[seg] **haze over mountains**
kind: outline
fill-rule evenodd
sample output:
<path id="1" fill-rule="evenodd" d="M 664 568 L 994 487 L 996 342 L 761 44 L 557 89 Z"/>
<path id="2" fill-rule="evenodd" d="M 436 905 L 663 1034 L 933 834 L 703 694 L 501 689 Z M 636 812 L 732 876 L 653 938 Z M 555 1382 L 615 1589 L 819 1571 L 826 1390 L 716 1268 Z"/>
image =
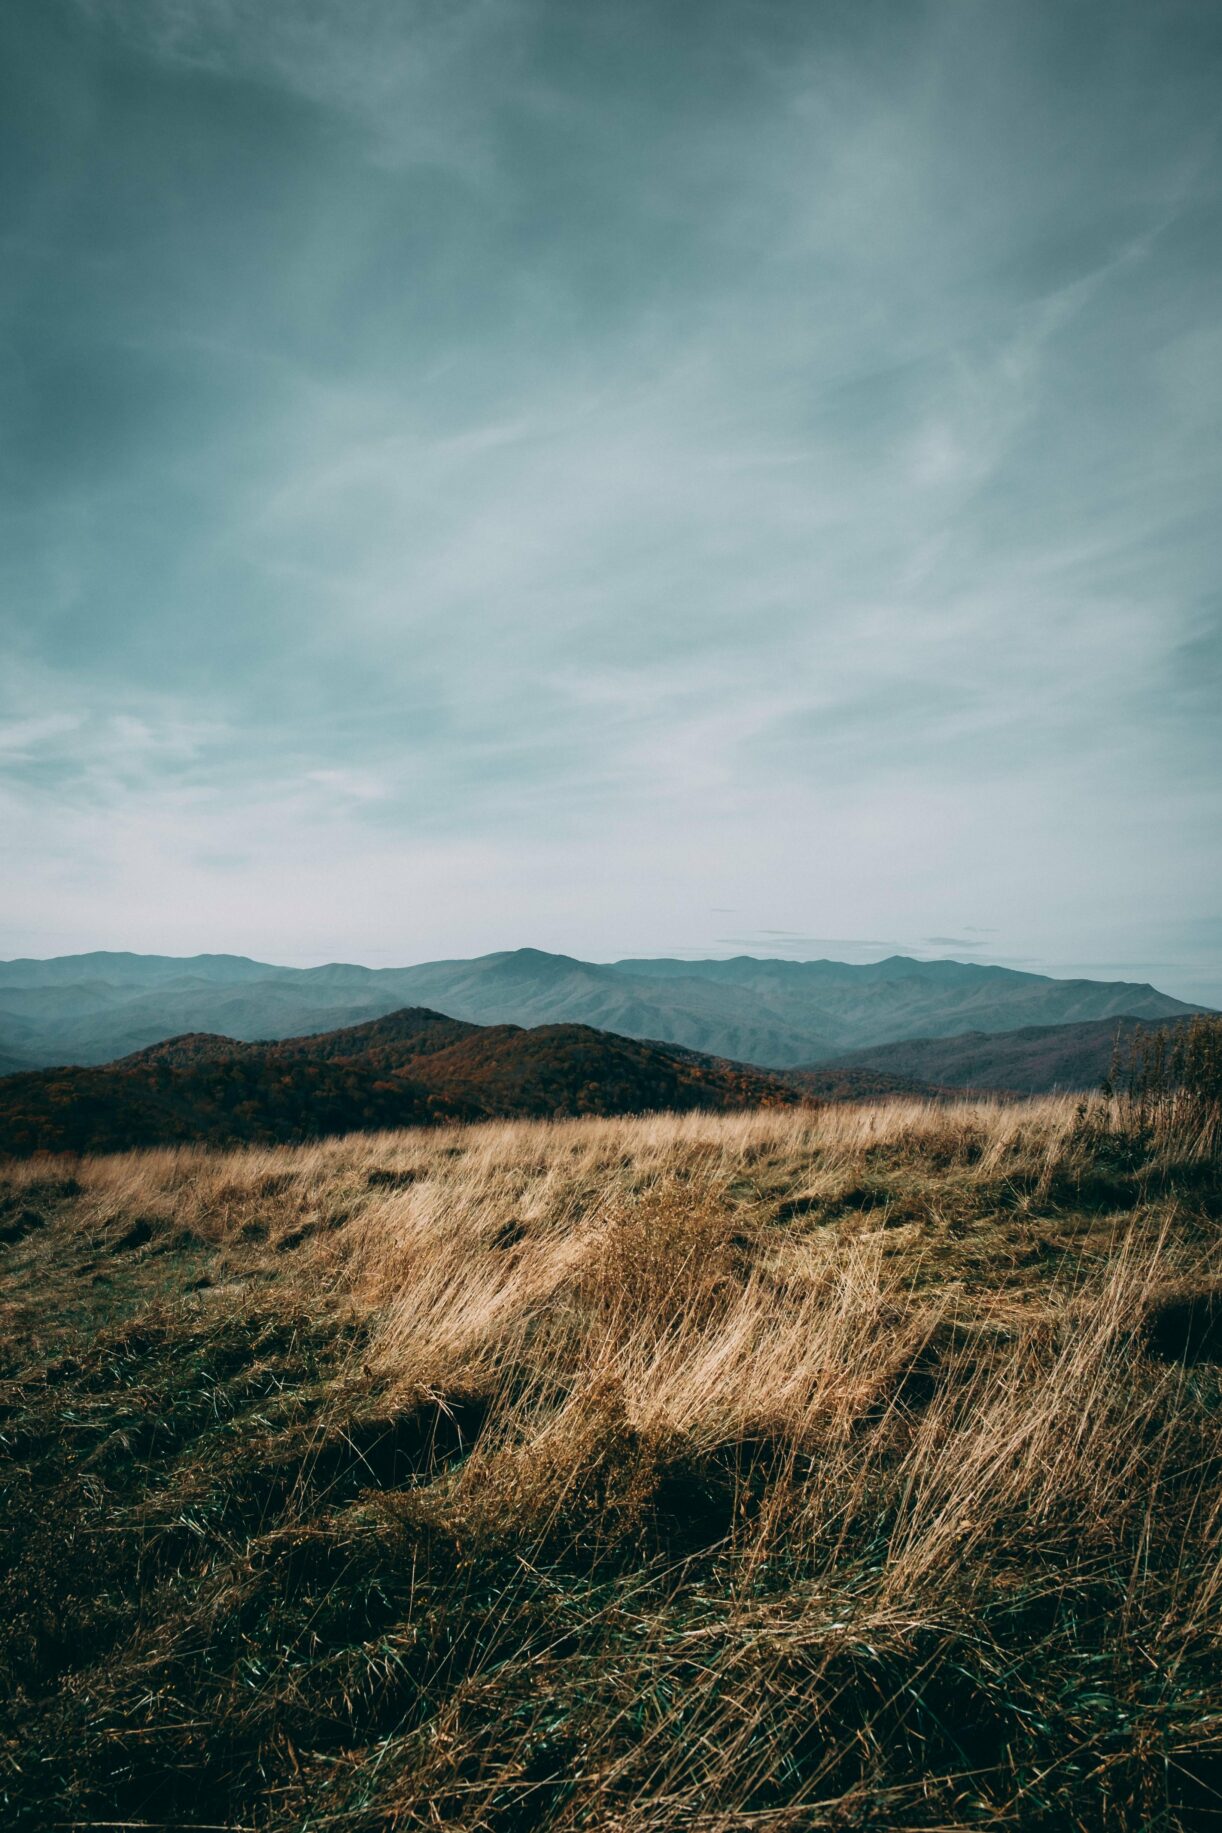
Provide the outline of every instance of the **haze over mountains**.
<path id="1" fill-rule="evenodd" d="M 1058 979 L 996 966 L 895 957 L 869 965 L 740 957 L 727 960 L 633 959 L 602 965 L 528 948 L 390 970 L 341 963 L 307 969 L 274 966 L 237 956 L 162 957 L 107 952 L 0 963 L 0 1073 L 47 1065 L 104 1063 L 183 1033 L 207 1032 L 250 1043 L 334 1031 L 411 1006 L 425 1006 L 472 1025 L 583 1025 L 773 1069 L 852 1060 L 871 1067 L 934 1080 L 946 1079 L 890 1057 L 881 1046 L 979 1033 L 1012 1033 L 1030 1027 L 1097 1025 L 1122 1017 L 1168 1021 L 1196 1010 L 1146 984 Z"/>

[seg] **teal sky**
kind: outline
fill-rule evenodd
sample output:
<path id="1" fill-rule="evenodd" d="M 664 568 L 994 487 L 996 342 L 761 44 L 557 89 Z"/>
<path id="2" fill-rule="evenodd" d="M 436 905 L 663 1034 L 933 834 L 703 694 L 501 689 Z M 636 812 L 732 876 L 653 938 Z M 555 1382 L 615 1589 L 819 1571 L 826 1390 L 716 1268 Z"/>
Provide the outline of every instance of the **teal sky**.
<path id="1" fill-rule="evenodd" d="M 384 964 L 530 944 L 597 958 L 646 953 L 942 954 L 1135 979 L 1222 1004 L 1222 536 L 1222 6 L 1021 0 L 5 0 L 0 35 L 0 956 L 105 947 Z"/>

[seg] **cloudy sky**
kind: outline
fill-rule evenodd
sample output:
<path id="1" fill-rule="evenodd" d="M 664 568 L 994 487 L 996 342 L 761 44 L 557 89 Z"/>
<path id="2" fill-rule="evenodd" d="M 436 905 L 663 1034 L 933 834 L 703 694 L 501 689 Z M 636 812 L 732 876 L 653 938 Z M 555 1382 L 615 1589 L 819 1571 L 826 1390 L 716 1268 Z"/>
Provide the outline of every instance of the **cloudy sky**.
<path id="1" fill-rule="evenodd" d="M 269 0 L 6 0 L 0 20 L 0 956 L 105 947 L 384 964 L 530 944 L 602 959 L 633 953 L 942 954 L 1135 979 L 1222 1004 L 1220 451 L 1222 418 L 1222 7 L 1163 0 Z"/>

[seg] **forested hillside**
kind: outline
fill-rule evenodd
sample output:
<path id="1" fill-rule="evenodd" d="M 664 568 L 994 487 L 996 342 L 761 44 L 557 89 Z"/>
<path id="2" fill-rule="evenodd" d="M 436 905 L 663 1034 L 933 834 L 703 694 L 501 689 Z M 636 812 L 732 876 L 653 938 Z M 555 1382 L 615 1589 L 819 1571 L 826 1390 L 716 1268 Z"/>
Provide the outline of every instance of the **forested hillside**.
<path id="1" fill-rule="evenodd" d="M 210 1035 L 177 1037 L 104 1067 L 51 1069 L 0 1080 L 0 1153 L 113 1151 L 140 1145 L 179 1143 L 293 1142 L 350 1132 L 500 1117 L 538 1117 L 793 1105 L 802 1094 L 776 1079 L 738 1065 L 596 1031 L 585 1026 L 481 1027 L 462 1023 L 423 1009 L 411 1009 L 340 1032 L 255 1045 Z"/>

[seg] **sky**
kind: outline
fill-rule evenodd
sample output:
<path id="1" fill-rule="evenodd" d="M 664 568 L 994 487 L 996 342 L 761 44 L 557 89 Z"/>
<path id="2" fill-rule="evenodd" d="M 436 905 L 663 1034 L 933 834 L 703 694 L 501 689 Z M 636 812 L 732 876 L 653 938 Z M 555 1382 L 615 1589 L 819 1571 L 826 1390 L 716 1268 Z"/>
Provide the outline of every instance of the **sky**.
<path id="1" fill-rule="evenodd" d="M 529 945 L 601 960 L 641 954 L 942 955 L 1156 984 L 1222 1006 L 1222 146 L 1222 7 L 1204 0 L 276 0 L 4 0 L 0 42 L 0 956 L 105 948 L 387 965 Z"/>

